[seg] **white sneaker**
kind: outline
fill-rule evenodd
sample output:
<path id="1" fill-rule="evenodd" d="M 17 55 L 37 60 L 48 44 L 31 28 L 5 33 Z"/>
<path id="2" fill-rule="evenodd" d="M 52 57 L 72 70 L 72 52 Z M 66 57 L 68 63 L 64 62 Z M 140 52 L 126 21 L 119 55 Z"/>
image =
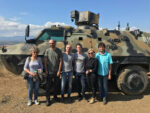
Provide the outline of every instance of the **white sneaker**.
<path id="1" fill-rule="evenodd" d="M 40 104 L 38 100 L 36 100 L 34 101 L 36 105 L 39 105 Z"/>
<path id="2" fill-rule="evenodd" d="M 95 102 L 95 98 L 91 98 L 89 102 L 91 104 L 93 104 Z"/>
<path id="3" fill-rule="evenodd" d="M 32 105 L 32 101 L 30 100 L 29 99 L 27 105 L 30 106 Z"/>

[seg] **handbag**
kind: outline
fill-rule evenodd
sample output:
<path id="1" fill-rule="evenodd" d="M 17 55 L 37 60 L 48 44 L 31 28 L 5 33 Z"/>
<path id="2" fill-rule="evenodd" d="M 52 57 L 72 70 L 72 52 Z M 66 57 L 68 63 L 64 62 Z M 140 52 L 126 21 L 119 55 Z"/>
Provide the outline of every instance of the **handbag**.
<path id="1" fill-rule="evenodd" d="M 29 74 L 24 70 L 23 70 L 21 75 L 23 76 L 23 79 L 27 80 L 29 78 Z M 30 63 L 31 59 L 30 57 L 26 57 L 30 60 L 29 61 Z M 27 59 L 26 58 L 26 60 L 27 60 Z"/>
<path id="2" fill-rule="evenodd" d="M 29 77 L 29 74 L 27 72 L 23 71 L 22 74 L 23 77 L 26 81 Z"/>
<path id="3" fill-rule="evenodd" d="M 36 71 L 36 77 L 34 78 L 35 82 L 36 80 L 39 81 L 37 80 L 42 81 L 43 80 L 42 71 L 43 70 L 39 69 Z M 24 70 L 22 72 L 23 79 L 27 80 L 29 78 L 29 74 Z M 29 62 L 32 60 L 30 59 L 32 58 L 28 57 Z M 26 58 L 26 60 L 27 60 L 27 59 Z"/>

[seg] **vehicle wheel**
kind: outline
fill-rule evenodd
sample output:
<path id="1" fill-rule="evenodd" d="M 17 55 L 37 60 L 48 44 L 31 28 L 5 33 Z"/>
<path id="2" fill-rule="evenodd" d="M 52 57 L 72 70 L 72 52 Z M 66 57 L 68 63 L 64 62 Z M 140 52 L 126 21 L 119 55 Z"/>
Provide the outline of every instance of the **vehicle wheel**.
<path id="1" fill-rule="evenodd" d="M 37 95 L 42 96 L 46 96 L 46 90 L 42 88 L 39 88 L 38 92 L 39 94 Z"/>
<path id="2" fill-rule="evenodd" d="M 1 56 L 1 61 L 3 65 L 4 65 L 7 70 L 15 74 L 16 75 L 20 75 L 23 69 L 23 66 L 19 66 L 18 63 L 20 61 L 18 57 L 16 56 L 12 56 L 14 55 L 10 56 Z"/>
<path id="3" fill-rule="evenodd" d="M 119 75 L 117 81 L 117 85 L 119 90 L 123 91 L 125 94 L 130 95 L 137 95 L 143 93 L 147 87 L 148 83 L 148 77 L 146 75 L 146 71 L 145 73 L 144 69 L 139 66 L 130 66 L 128 67 L 127 67 L 124 69 L 122 71 Z"/>

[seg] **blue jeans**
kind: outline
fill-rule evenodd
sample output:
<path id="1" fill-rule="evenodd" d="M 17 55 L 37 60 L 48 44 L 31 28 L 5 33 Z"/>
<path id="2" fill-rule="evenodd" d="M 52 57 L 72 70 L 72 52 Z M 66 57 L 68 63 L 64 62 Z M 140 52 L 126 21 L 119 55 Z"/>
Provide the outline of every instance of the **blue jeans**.
<path id="1" fill-rule="evenodd" d="M 28 86 L 28 96 L 29 100 L 32 100 L 32 95 L 34 91 L 34 100 L 38 100 L 38 96 L 39 82 L 38 81 L 34 82 L 33 79 L 33 77 L 29 76 L 28 80 L 27 78 Z"/>
<path id="2" fill-rule="evenodd" d="M 63 72 L 62 74 L 61 87 L 61 94 L 64 95 L 65 86 L 67 81 L 68 78 L 68 86 L 69 84 L 68 91 L 68 95 L 70 95 L 72 90 L 72 78 L 73 72 L 72 71 L 70 72 Z"/>
<path id="3" fill-rule="evenodd" d="M 76 83 L 78 94 L 81 95 L 80 93 L 82 92 L 82 96 L 85 97 L 85 81 L 86 77 L 84 73 L 76 73 L 75 79 L 76 77 Z M 82 90 L 81 88 L 82 86 Z"/>
<path id="4" fill-rule="evenodd" d="M 105 98 L 103 97 L 107 97 L 108 93 L 108 76 L 102 76 L 98 75 L 98 86 L 99 84 L 100 97 Z"/>

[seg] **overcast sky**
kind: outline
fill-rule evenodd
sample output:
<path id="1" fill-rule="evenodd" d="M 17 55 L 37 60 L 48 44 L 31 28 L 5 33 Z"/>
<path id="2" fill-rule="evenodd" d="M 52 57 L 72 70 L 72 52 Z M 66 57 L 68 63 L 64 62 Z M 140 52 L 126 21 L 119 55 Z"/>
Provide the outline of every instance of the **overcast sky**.
<path id="1" fill-rule="evenodd" d="M 121 24 L 121 28 L 125 28 L 126 27 L 126 23 L 129 22 L 131 27 L 135 27 L 144 31 L 150 32 L 150 0 L 0 0 L 0 37 L 25 36 L 24 35 L 24 33 L 26 25 L 30 24 L 31 26 L 31 35 L 36 35 L 39 31 L 45 27 L 48 27 L 54 24 L 69 25 L 75 25 L 71 22 L 70 15 L 71 10 L 86 11 L 88 10 L 96 13 L 100 13 L 100 17 L 99 24 L 101 28 L 115 29 L 118 23 L 119 20 Z"/>

